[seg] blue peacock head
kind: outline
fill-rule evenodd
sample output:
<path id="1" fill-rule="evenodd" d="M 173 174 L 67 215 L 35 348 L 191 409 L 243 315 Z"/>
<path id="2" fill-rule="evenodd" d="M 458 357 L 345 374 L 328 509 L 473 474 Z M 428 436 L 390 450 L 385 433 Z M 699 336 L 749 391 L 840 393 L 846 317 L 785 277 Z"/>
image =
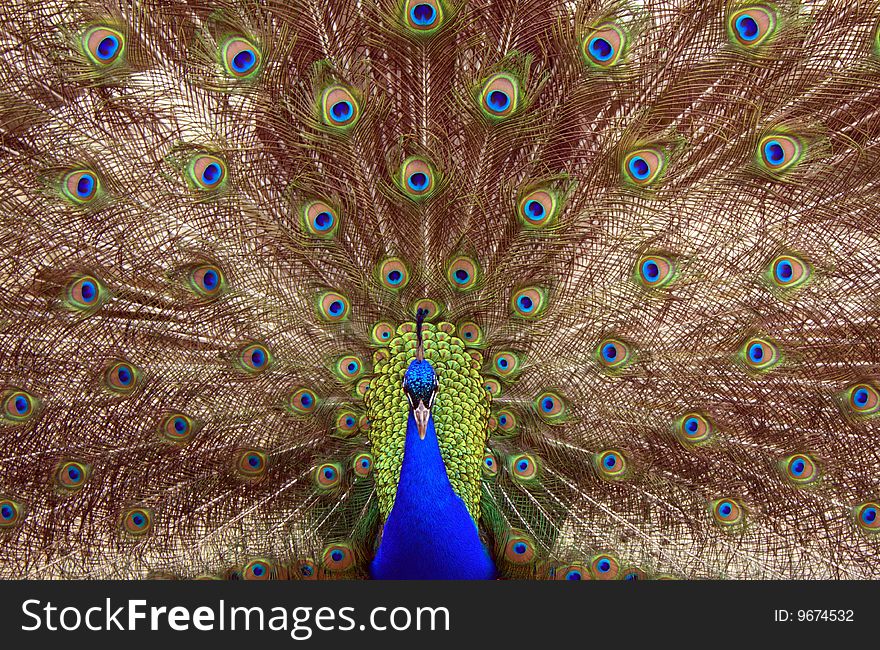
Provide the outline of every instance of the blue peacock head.
<path id="1" fill-rule="evenodd" d="M 428 420 L 436 396 L 439 383 L 434 368 L 430 362 L 425 359 L 422 337 L 422 327 L 427 310 L 419 309 L 417 313 L 417 342 L 416 357 L 409 365 L 403 379 L 403 389 L 416 422 L 420 438 L 424 440 L 426 433 Z"/>

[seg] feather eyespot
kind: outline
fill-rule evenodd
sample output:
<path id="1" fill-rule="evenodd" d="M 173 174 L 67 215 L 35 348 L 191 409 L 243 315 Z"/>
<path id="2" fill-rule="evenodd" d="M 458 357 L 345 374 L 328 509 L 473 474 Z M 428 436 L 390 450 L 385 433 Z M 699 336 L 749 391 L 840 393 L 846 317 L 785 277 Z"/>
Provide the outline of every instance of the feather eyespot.
<path id="1" fill-rule="evenodd" d="M 498 460 L 494 453 L 490 451 L 486 451 L 483 458 L 482 469 L 483 476 L 487 478 L 492 478 L 496 476 L 499 470 Z"/>
<path id="2" fill-rule="evenodd" d="M 480 94 L 480 104 L 484 114 L 492 120 L 499 120 L 509 116 L 516 111 L 519 99 L 519 86 L 517 81 L 513 76 L 499 73 L 489 78 L 483 85 Z"/>
<path id="3" fill-rule="evenodd" d="M 164 418 L 160 428 L 160 433 L 162 437 L 171 442 L 178 443 L 184 443 L 188 442 L 199 428 L 199 424 L 195 422 L 192 418 L 182 413 L 171 413 Z"/>
<path id="4" fill-rule="evenodd" d="M 227 173 L 226 163 L 217 156 L 203 154 L 192 158 L 187 167 L 187 174 L 192 184 L 196 189 L 204 191 L 213 191 L 223 186 L 226 179 Z"/>
<path id="5" fill-rule="evenodd" d="M 403 11 L 404 22 L 408 27 L 421 33 L 429 33 L 439 28 L 443 20 L 443 13 L 441 4 L 436 0 L 407 0 Z"/>
<path id="6" fill-rule="evenodd" d="M 257 580 L 261 581 L 271 579 L 274 573 L 274 566 L 272 562 L 264 559 L 255 559 L 246 564 L 242 571 L 242 579 L 247 580 Z"/>
<path id="7" fill-rule="evenodd" d="M 725 527 L 734 526 L 741 523 L 744 517 L 744 509 L 737 500 L 728 498 L 722 498 L 710 502 L 710 510 L 714 520 L 718 524 Z"/>
<path id="8" fill-rule="evenodd" d="M 412 307 L 412 315 L 417 317 L 419 309 L 425 311 L 424 320 L 426 321 L 430 321 L 443 311 L 443 306 L 439 303 L 431 299 L 425 298 L 415 302 Z"/>
<path id="9" fill-rule="evenodd" d="M 605 580 L 613 580 L 617 579 L 620 570 L 619 561 L 613 556 L 609 554 L 601 554 L 594 557 L 591 563 L 591 569 L 596 579 Z"/>
<path id="10" fill-rule="evenodd" d="M 215 265 L 210 264 L 206 264 L 197 267 L 192 270 L 189 275 L 189 284 L 193 291 L 198 295 L 205 298 L 214 298 L 221 294 L 225 288 L 225 278 L 223 273 L 220 268 Z"/>
<path id="11" fill-rule="evenodd" d="M 501 395 L 503 391 L 503 389 L 499 381 L 493 378 L 488 378 L 484 380 L 484 388 L 488 394 L 493 397 L 497 397 Z"/>
<path id="12" fill-rule="evenodd" d="M 564 418 L 566 414 L 566 404 L 564 399 L 557 393 L 553 391 L 544 391 L 537 396 L 535 400 L 535 407 L 538 414 L 543 418 L 550 421 L 558 421 Z"/>
<path id="13" fill-rule="evenodd" d="M 21 523 L 25 514 L 24 506 L 20 503 L 14 500 L 8 498 L 0 497 L 0 529 L 5 528 L 11 528 Z"/>
<path id="14" fill-rule="evenodd" d="M 621 369 L 631 362 L 632 353 L 628 344 L 616 338 L 609 338 L 601 341 L 596 350 L 596 357 L 600 365 L 606 369 L 612 371 Z"/>
<path id="15" fill-rule="evenodd" d="M 500 430 L 504 434 L 514 433 L 517 429 L 518 424 L 515 415 L 509 409 L 500 409 L 495 416 L 495 420 L 497 424 L 497 430 Z"/>
<path id="16" fill-rule="evenodd" d="M 91 469 L 88 465 L 75 461 L 68 461 L 63 463 L 56 469 L 55 476 L 56 480 L 61 488 L 68 491 L 75 491 L 81 488 L 88 477 Z"/>
<path id="17" fill-rule="evenodd" d="M 504 549 L 504 558 L 509 562 L 516 565 L 524 565 L 532 563 L 536 557 L 536 551 L 534 542 L 526 535 L 520 531 L 512 529 L 508 535 Z"/>
<path id="18" fill-rule="evenodd" d="M 849 388 L 846 392 L 846 402 L 851 411 L 862 417 L 868 417 L 880 413 L 880 395 L 875 387 L 868 383 L 859 383 Z"/>
<path id="19" fill-rule="evenodd" d="M 399 258 L 394 257 L 381 261 L 376 272 L 383 287 L 391 291 L 398 291 L 404 288 L 409 282 L 409 272 L 405 263 Z"/>
<path id="20" fill-rule="evenodd" d="M 290 406 L 296 414 L 305 415 L 313 413 L 317 407 L 318 403 L 318 398 L 314 391 L 304 387 L 300 387 L 294 391 L 290 399 Z"/>
<path id="21" fill-rule="evenodd" d="M 140 370 L 128 362 L 122 361 L 118 361 L 112 363 L 106 370 L 104 374 L 104 381 L 105 385 L 110 391 L 121 394 L 129 394 L 134 391 L 138 385 L 140 378 Z"/>
<path id="22" fill-rule="evenodd" d="M 537 479 L 539 467 L 536 458 L 530 454 L 524 453 L 510 457 L 509 464 L 509 468 L 512 475 L 517 479 L 521 481 L 531 481 Z"/>
<path id="23" fill-rule="evenodd" d="M 264 452 L 252 449 L 243 451 L 239 454 L 236 466 L 237 472 L 243 477 L 248 479 L 261 477 L 266 471 L 268 464 L 268 457 Z"/>
<path id="24" fill-rule="evenodd" d="M 34 417 L 38 411 L 41 405 L 40 399 L 28 392 L 15 388 L 4 391 L 2 398 L 3 411 L 2 412 L 2 417 L 8 424 L 20 424 Z"/>
<path id="25" fill-rule="evenodd" d="M 319 295 L 317 300 L 316 307 L 317 315 L 323 320 L 331 322 L 340 322 L 345 320 L 349 317 L 350 304 L 347 298 L 340 293 L 333 291 L 328 291 Z"/>
<path id="26" fill-rule="evenodd" d="M 94 312 L 104 303 L 107 297 L 104 285 L 96 278 L 90 275 L 76 276 L 67 286 L 65 293 L 65 302 L 68 307 L 74 310 L 82 312 Z"/>
<path id="27" fill-rule="evenodd" d="M 636 271 L 638 281 L 645 287 L 651 289 L 659 289 L 671 283 L 674 278 L 675 272 L 675 265 L 674 261 L 667 257 L 657 254 L 648 254 L 639 258 Z"/>
<path id="28" fill-rule="evenodd" d="M 513 293 L 511 300 L 511 307 L 513 315 L 526 319 L 536 319 L 541 317 L 546 310 L 548 305 L 548 301 L 546 289 L 539 287 L 525 287 Z"/>
<path id="29" fill-rule="evenodd" d="M 780 464 L 784 476 L 792 483 L 799 486 L 806 485 L 816 481 L 819 477 L 819 470 L 817 465 L 811 457 L 805 454 L 795 454 L 782 460 Z"/>
<path id="30" fill-rule="evenodd" d="M 258 48 L 246 39 L 239 37 L 234 37 L 227 40 L 222 48 L 222 59 L 226 73 L 233 77 L 241 79 L 252 76 L 259 70 L 261 61 L 261 54 Z"/>
<path id="31" fill-rule="evenodd" d="M 342 437 L 348 437 L 352 435 L 358 430 L 359 424 L 359 420 L 357 414 L 352 411 L 344 410 L 337 415 L 335 422 L 335 430 L 336 434 Z"/>
<path id="32" fill-rule="evenodd" d="M 855 514 L 856 521 L 863 530 L 873 533 L 880 532 L 880 505 L 875 502 L 868 502 L 857 506 Z"/>
<path id="33" fill-rule="evenodd" d="M 646 186 L 655 182 L 665 168 L 665 156 L 661 150 L 652 148 L 646 148 L 629 153 L 624 159 L 623 167 L 626 179 L 639 186 Z"/>
<path id="34" fill-rule="evenodd" d="M 152 511 L 145 508 L 137 507 L 126 510 L 122 515 L 121 520 L 122 529 L 128 534 L 134 536 L 142 536 L 150 532 L 152 527 L 153 519 Z"/>
<path id="35" fill-rule="evenodd" d="M 695 412 L 690 412 L 682 416 L 676 421 L 675 428 L 675 432 L 678 438 L 683 442 L 687 444 L 694 445 L 706 442 L 713 436 L 713 427 L 711 422 L 705 415 Z"/>
<path id="36" fill-rule="evenodd" d="M 362 361 L 358 356 L 350 354 L 341 357 L 336 361 L 333 368 L 334 372 L 339 379 L 345 382 L 353 381 L 360 377 L 366 370 Z"/>
<path id="37" fill-rule="evenodd" d="M 365 397 L 370 388 L 370 379 L 365 378 L 358 381 L 355 388 L 355 395 L 362 398 Z"/>
<path id="38" fill-rule="evenodd" d="M 515 377 L 518 373 L 520 369 L 520 359 L 515 353 L 508 351 L 502 351 L 494 354 L 492 360 L 492 370 L 499 376 L 505 379 L 509 379 Z"/>
<path id="39" fill-rule="evenodd" d="M 784 289 L 791 289 L 802 285 L 808 281 L 811 275 L 811 270 L 809 265 L 805 262 L 791 255 L 779 255 L 771 263 L 768 272 L 768 276 L 772 286 Z"/>
<path id="40" fill-rule="evenodd" d="M 427 197 L 434 191 L 435 181 L 435 173 L 431 164 L 420 158 L 409 158 L 402 164 L 400 172 L 400 185 L 404 193 L 414 200 L 418 200 Z"/>
<path id="41" fill-rule="evenodd" d="M 349 544 L 339 543 L 327 545 L 322 554 L 322 563 L 325 569 L 332 572 L 343 572 L 351 569 L 354 563 L 354 554 Z"/>
<path id="42" fill-rule="evenodd" d="M 315 561 L 310 558 L 304 558 L 298 560 L 295 565 L 293 571 L 295 579 L 306 580 L 318 580 L 318 572 Z"/>
<path id="43" fill-rule="evenodd" d="M 588 64 L 594 67 L 603 68 L 610 68 L 619 62 L 626 43 L 626 39 L 623 31 L 612 23 L 606 23 L 597 27 L 587 35 L 583 42 L 583 53 Z"/>
<path id="44" fill-rule="evenodd" d="M 359 104 L 351 92 L 342 86 L 334 86 L 325 90 L 322 95 L 322 114 L 324 123 L 329 126 L 349 128 L 357 122 L 360 112 Z"/>
<path id="45" fill-rule="evenodd" d="M 337 212 L 331 206 L 321 201 L 316 201 L 306 204 L 302 211 L 302 224 L 305 232 L 314 237 L 321 239 L 330 239 L 334 237 L 337 231 L 339 224 L 339 218 Z"/>
<path id="46" fill-rule="evenodd" d="M 619 578 L 624 581 L 637 581 L 646 580 L 648 576 L 645 571 L 635 567 L 631 567 L 626 569 L 620 573 Z"/>
<path id="47" fill-rule="evenodd" d="M 379 322 L 374 325 L 371 330 L 371 339 L 374 344 L 380 345 L 384 345 L 390 342 L 395 337 L 395 330 L 392 324 L 387 322 Z"/>
<path id="48" fill-rule="evenodd" d="M 86 54 L 92 63 L 99 67 L 107 67 L 115 62 L 120 61 L 125 48 L 125 38 L 120 32 L 105 26 L 96 26 L 86 31 L 83 36 L 82 43 Z"/>
<path id="49" fill-rule="evenodd" d="M 62 190 L 65 197 L 75 204 L 84 204 L 92 201 L 98 194 L 101 188 L 101 184 L 99 178 L 92 170 L 86 169 L 79 169 L 66 174 L 62 182 Z"/>
<path id="50" fill-rule="evenodd" d="M 601 478 L 612 481 L 626 478 L 628 471 L 628 465 L 623 455 L 619 451 L 613 450 L 606 450 L 594 455 L 594 464 Z"/>
<path id="51" fill-rule="evenodd" d="M 373 467 L 373 463 L 374 463 L 372 454 L 365 452 L 357 455 L 352 462 L 352 469 L 357 476 L 363 478 L 367 477 L 371 474 Z"/>
<path id="52" fill-rule="evenodd" d="M 478 279 L 479 271 L 479 267 L 476 261 L 470 257 L 460 256 L 453 259 L 449 264 L 447 270 L 447 280 L 452 288 L 459 291 L 466 291 L 475 288 Z"/>
<path id="53" fill-rule="evenodd" d="M 464 342 L 466 346 L 480 346 L 483 342 L 483 333 L 481 328 L 475 323 L 471 321 L 463 321 L 457 325 L 457 334 Z"/>
<path id="54" fill-rule="evenodd" d="M 517 216 L 522 225 L 528 229 L 540 229 L 551 225 L 556 219 L 558 207 L 558 200 L 554 192 L 544 189 L 536 189 L 523 196 L 518 203 Z"/>
<path id="55" fill-rule="evenodd" d="M 340 483 L 342 475 L 342 471 L 341 466 L 337 463 L 323 463 L 315 469 L 313 477 L 315 483 L 318 488 L 325 490 L 329 490 L 337 487 Z"/>
<path id="56" fill-rule="evenodd" d="M 769 370 L 777 366 L 782 361 L 782 355 L 780 349 L 773 343 L 767 339 L 763 338 L 751 338 L 746 342 L 741 351 L 741 356 L 747 369 L 761 372 Z"/>
<path id="57" fill-rule="evenodd" d="M 732 14 L 729 19 L 728 28 L 733 41 L 742 47 L 751 48 L 758 46 L 772 36 L 776 28 L 777 21 L 775 13 L 769 7 L 761 5 L 742 9 Z"/>
<path id="58" fill-rule="evenodd" d="M 240 350 L 238 357 L 238 364 L 241 369 L 248 373 L 253 374 L 260 373 L 266 370 L 271 364 L 273 360 L 272 356 L 268 348 L 264 345 L 260 343 L 251 343 Z"/>
<path id="59" fill-rule="evenodd" d="M 759 160 L 762 166 L 772 172 L 782 172 L 792 167 L 800 160 L 803 150 L 801 143 L 794 137 L 779 134 L 765 137 L 760 141 L 758 150 Z"/>

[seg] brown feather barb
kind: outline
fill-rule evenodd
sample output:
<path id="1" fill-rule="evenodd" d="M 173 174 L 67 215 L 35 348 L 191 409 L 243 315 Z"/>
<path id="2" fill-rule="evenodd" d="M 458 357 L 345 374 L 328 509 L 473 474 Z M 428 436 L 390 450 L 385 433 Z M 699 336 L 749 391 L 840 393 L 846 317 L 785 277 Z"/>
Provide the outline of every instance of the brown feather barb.
<path id="1" fill-rule="evenodd" d="M 375 371 L 414 338 L 417 309 L 426 308 L 424 351 L 460 368 L 473 361 L 492 397 L 478 521 L 503 576 L 583 577 L 782 578 L 878 578 L 880 316 L 880 5 L 874 1 L 604 0 L 362 0 L 11 0 L 0 11 L 0 578 L 268 577 L 364 577 L 382 524 L 374 475 L 395 465 L 371 440 L 376 415 L 362 401 Z M 437 430 L 445 460 L 457 458 L 450 431 Z M 441 373 L 436 413 L 454 384 Z M 386 416 L 407 412 L 401 391 Z M 470 356 L 452 359 L 457 338 Z M 457 395 L 449 409 L 476 403 Z"/>

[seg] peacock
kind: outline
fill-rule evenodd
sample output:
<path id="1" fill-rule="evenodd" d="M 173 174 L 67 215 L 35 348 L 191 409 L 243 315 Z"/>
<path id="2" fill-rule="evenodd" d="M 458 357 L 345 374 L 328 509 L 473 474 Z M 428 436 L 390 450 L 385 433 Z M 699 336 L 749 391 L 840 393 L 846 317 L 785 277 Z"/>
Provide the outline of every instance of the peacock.
<path id="1" fill-rule="evenodd" d="M 880 579 L 880 80 L 880 2 L 865 0 L 10 0 L 0 13 L 0 577 L 47 579 Z"/>

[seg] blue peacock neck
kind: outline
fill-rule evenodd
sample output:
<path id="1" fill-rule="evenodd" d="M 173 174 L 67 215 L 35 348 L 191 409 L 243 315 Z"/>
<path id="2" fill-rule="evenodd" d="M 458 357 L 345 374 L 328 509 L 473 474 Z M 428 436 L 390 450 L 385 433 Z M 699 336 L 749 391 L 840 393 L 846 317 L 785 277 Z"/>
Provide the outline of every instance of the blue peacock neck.
<path id="1" fill-rule="evenodd" d="M 479 535 L 477 527 L 463 501 L 452 489 L 441 455 L 432 415 L 428 417 L 423 440 L 413 410 L 409 409 L 404 456 L 395 501 L 385 524 L 379 549 L 371 565 L 371 576 L 377 579 L 491 579 L 495 577 L 495 567 Z"/>

